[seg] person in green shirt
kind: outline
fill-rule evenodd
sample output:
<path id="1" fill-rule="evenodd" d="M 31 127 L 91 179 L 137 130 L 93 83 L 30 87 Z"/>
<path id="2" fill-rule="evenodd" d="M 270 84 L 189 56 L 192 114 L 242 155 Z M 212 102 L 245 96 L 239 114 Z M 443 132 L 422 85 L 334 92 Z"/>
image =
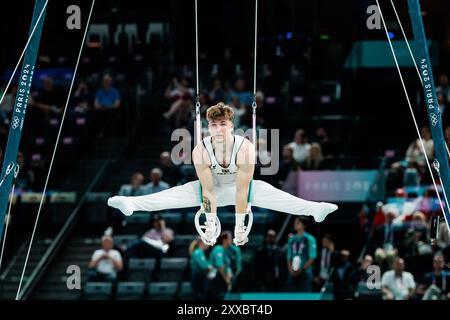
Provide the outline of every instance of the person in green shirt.
<path id="1" fill-rule="evenodd" d="M 223 231 L 219 237 L 215 246 L 212 250 L 210 256 L 210 262 L 217 271 L 216 275 L 212 281 L 210 290 L 209 294 L 209 298 L 216 300 L 222 300 L 225 296 L 228 291 L 231 290 L 232 282 L 233 275 L 231 265 L 231 260 L 229 256 L 226 251 L 231 245 L 233 240 L 232 235 L 229 231 Z"/>
<path id="2" fill-rule="evenodd" d="M 191 285 L 193 294 L 195 299 L 205 299 L 208 287 L 208 273 L 214 270 L 209 261 L 207 260 L 205 252 L 208 250 L 208 246 L 203 243 L 200 238 L 196 238 L 191 244 L 189 248 L 190 259 L 191 279 Z"/>
<path id="3" fill-rule="evenodd" d="M 242 268 L 242 256 L 240 247 L 239 247 L 234 244 L 232 244 L 226 251 L 231 261 L 231 268 L 234 276 L 237 277 L 240 272 L 241 272 Z"/>
<path id="4" fill-rule="evenodd" d="M 235 244 L 231 244 L 231 245 L 226 251 L 227 255 L 229 256 L 231 263 L 231 269 L 233 274 L 232 283 L 233 289 L 237 289 L 235 287 L 237 280 L 242 269 L 242 256 L 240 247 L 236 246 Z"/>
<path id="5" fill-rule="evenodd" d="M 296 217 L 294 221 L 294 228 L 296 232 L 288 241 L 287 248 L 287 261 L 289 274 L 288 277 L 288 282 L 287 286 L 289 291 L 306 292 L 310 292 L 313 278 L 313 273 L 312 266 L 317 256 L 317 243 L 315 238 L 310 234 L 305 231 L 306 221 L 300 217 Z"/>

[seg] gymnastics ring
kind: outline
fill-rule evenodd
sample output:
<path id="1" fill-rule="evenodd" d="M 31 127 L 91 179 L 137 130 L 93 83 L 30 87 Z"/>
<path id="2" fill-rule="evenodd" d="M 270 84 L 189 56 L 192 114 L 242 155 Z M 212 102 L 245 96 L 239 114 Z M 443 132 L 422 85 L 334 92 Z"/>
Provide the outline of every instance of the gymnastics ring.
<path id="1" fill-rule="evenodd" d="M 207 226 L 205 225 L 200 225 L 200 216 L 203 214 L 207 215 L 206 214 L 202 206 L 197 212 L 195 215 L 195 227 L 203 242 L 208 245 L 214 245 L 221 232 L 221 223 L 216 213 L 216 222 L 215 220 L 216 226 L 216 232 L 214 236 L 214 240 L 212 241 L 208 240 L 206 236 L 205 230 Z"/>
<path id="2" fill-rule="evenodd" d="M 251 210 L 251 203 L 248 203 L 246 214 L 248 214 L 248 223 L 245 227 L 244 241 L 240 243 L 236 241 L 236 239 L 233 240 L 233 241 L 235 245 L 243 245 L 247 243 L 248 241 L 248 237 L 250 233 L 253 223 L 253 214 Z"/>

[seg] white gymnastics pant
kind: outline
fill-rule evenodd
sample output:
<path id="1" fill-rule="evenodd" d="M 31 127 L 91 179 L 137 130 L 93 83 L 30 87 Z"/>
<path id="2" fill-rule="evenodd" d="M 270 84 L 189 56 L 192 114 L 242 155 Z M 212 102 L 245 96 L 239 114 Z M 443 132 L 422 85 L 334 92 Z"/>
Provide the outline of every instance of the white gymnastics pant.
<path id="1" fill-rule="evenodd" d="M 161 210 L 191 207 L 199 207 L 201 203 L 200 194 L 200 185 L 198 180 L 155 193 L 148 195 L 132 197 L 127 197 L 127 204 L 135 211 L 157 211 Z M 317 212 L 318 202 L 308 201 L 294 196 L 288 193 L 278 189 L 263 181 L 259 180 L 253 180 L 251 194 L 252 197 L 251 202 L 252 206 L 264 208 L 271 210 L 297 215 L 316 216 Z M 236 201 L 236 185 L 223 185 L 215 188 L 217 207 L 235 205 Z"/>

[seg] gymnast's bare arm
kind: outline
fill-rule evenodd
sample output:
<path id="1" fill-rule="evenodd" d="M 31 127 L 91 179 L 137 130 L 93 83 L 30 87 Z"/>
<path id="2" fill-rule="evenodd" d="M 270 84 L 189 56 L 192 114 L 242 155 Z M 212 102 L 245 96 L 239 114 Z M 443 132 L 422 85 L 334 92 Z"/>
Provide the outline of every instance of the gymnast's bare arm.
<path id="1" fill-rule="evenodd" d="M 213 184 L 213 178 L 212 173 L 210 168 L 211 164 L 207 151 L 201 143 L 194 148 L 192 155 L 193 161 L 200 184 L 202 188 L 202 203 L 206 213 L 217 213 L 217 208 L 216 195 Z"/>
<path id="2" fill-rule="evenodd" d="M 236 162 L 238 167 L 236 181 L 236 205 L 235 207 L 236 213 L 246 213 L 248 202 L 248 198 L 249 186 L 251 181 L 253 177 L 255 164 L 255 149 L 253 143 L 246 139 L 245 139 L 242 145 L 237 154 Z"/>

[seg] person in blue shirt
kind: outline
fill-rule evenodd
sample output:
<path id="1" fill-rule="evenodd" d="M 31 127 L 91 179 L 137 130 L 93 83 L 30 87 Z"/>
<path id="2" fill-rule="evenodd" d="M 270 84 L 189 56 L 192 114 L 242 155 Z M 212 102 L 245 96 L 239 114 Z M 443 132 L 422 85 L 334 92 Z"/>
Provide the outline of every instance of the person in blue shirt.
<path id="1" fill-rule="evenodd" d="M 235 84 L 235 88 L 230 92 L 227 98 L 227 103 L 231 102 L 234 96 L 238 97 L 239 101 L 245 106 L 249 106 L 252 104 L 253 100 L 253 94 L 249 91 L 246 90 L 246 84 L 245 80 L 240 78 L 236 80 Z"/>
<path id="2" fill-rule="evenodd" d="M 209 298 L 215 300 L 223 300 L 227 292 L 231 290 L 233 274 L 232 275 L 231 260 L 226 251 L 232 244 L 232 236 L 229 231 L 222 232 L 217 241 L 217 243 L 212 250 L 210 256 L 210 263 L 217 271 L 216 275 L 212 281 L 210 290 L 209 294 Z"/>
<path id="3" fill-rule="evenodd" d="M 130 180 L 130 184 L 125 184 L 121 186 L 119 190 L 118 195 L 125 196 L 132 196 L 141 195 L 145 194 L 143 185 L 144 177 L 142 173 L 138 172 L 137 172 L 132 175 Z"/>
<path id="4" fill-rule="evenodd" d="M 200 238 L 196 238 L 191 244 L 189 248 L 190 259 L 191 279 L 191 285 L 193 293 L 195 299 L 205 299 L 208 287 L 208 276 L 213 270 L 212 264 L 208 261 L 205 253 L 209 247 L 202 242 Z"/>
<path id="5" fill-rule="evenodd" d="M 150 182 L 144 186 L 143 187 L 144 194 L 151 194 L 159 192 L 170 188 L 169 184 L 164 181 L 162 181 L 163 173 L 161 169 L 157 168 L 153 168 L 151 171 L 150 176 Z"/>
<path id="6" fill-rule="evenodd" d="M 115 122 L 117 122 L 118 110 L 121 105 L 121 99 L 119 91 L 112 86 L 112 77 L 108 74 L 104 74 L 102 81 L 102 87 L 97 90 L 95 96 L 92 125 L 90 136 L 95 137 L 100 133 L 100 137 L 103 133 L 103 131 L 108 130 L 108 135 L 117 133 L 117 126 L 115 126 Z"/>
<path id="7" fill-rule="evenodd" d="M 450 300 L 450 273 L 444 270 L 445 265 L 444 258 L 441 254 L 436 254 L 433 258 L 433 271 L 424 274 L 421 280 L 417 289 L 417 294 L 424 300 Z"/>
<path id="8" fill-rule="evenodd" d="M 313 263 L 317 256 L 317 243 L 315 238 L 310 234 L 305 231 L 306 221 L 300 217 L 296 217 L 294 221 L 294 228 L 297 233 L 289 238 L 287 246 L 287 261 L 289 274 L 288 277 L 288 291 L 306 292 L 310 293 L 313 279 Z"/>
<path id="9" fill-rule="evenodd" d="M 112 86 L 112 77 L 108 74 L 104 74 L 102 82 L 102 87 L 97 90 L 95 97 L 95 109 L 99 110 L 119 108 L 121 103 L 119 91 Z"/>

